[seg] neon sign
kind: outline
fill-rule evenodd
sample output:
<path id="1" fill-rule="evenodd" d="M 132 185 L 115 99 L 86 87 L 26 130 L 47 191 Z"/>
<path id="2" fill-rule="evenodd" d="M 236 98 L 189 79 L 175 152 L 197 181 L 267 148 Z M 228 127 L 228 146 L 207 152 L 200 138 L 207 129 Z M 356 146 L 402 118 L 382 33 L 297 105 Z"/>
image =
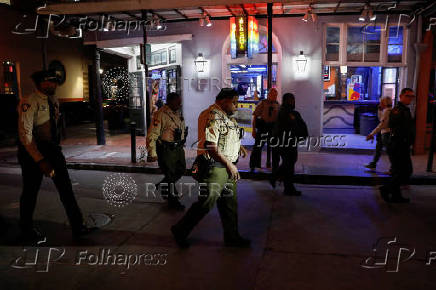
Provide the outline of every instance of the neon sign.
<path id="1" fill-rule="evenodd" d="M 254 54 L 258 53 L 259 49 L 259 28 L 257 19 L 253 16 L 240 16 L 236 17 L 230 17 L 230 53 L 232 58 L 236 58 L 241 55 L 247 55 L 248 58 L 252 58 Z"/>
<path id="2" fill-rule="evenodd" d="M 253 16 L 248 16 L 248 47 L 247 54 L 248 58 L 252 58 L 254 54 L 258 53 L 259 47 L 259 30 L 258 23 L 257 19 Z"/>
<path id="3" fill-rule="evenodd" d="M 230 50 L 231 58 L 235 58 L 237 57 L 236 46 L 236 21 L 235 17 L 231 17 L 230 20 Z"/>
<path id="4" fill-rule="evenodd" d="M 236 19 L 236 30 L 237 50 L 237 54 L 245 54 L 247 49 L 247 17 L 245 16 L 238 16 Z"/>

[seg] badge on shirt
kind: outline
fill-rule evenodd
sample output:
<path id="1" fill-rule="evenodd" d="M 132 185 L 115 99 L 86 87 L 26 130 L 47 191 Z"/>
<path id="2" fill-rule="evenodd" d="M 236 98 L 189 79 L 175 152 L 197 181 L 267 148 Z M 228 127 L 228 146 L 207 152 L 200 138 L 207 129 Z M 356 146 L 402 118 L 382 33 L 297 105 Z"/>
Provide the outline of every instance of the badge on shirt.
<path id="1" fill-rule="evenodd" d="M 31 106 L 30 104 L 24 103 L 23 103 L 21 107 L 22 111 L 23 112 L 27 112 L 28 110 Z"/>

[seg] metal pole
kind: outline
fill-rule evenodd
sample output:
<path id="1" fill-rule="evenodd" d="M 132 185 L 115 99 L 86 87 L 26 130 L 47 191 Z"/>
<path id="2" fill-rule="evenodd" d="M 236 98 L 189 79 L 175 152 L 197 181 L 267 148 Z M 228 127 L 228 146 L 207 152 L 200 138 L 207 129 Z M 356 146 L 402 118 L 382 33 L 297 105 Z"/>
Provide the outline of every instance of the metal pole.
<path id="1" fill-rule="evenodd" d="M 430 147 L 427 165 L 427 172 L 432 172 L 433 166 L 433 162 L 436 144 L 436 103 L 433 103 L 432 130 Z"/>
<path id="2" fill-rule="evenodd" d="M 102 104 L 103 102 L 101 82 L 100 73 L 100 49 L 95 46 L 94 51 L 93 65 L 94 69 L 94 92 L 96 120 L 96 129 L 97 145 L 105 145 L 106 143 L 105 139 L 104 126 L 104 119 L 103 108 Z"/>
<path id="3" fill-rule="evenodd" d="M 267 17 L 268 17 L 267 21 L 268 25 L 267 24 L 268 33 L 267 31 L 268 47 L 267 60 L 268 62 L 267 66 L 268 72 L 268 76 L 267 82 L 268 80 L 267 87 L 269 91 L 272 87 L 272 11 L 273 3 L 267 3 Z"/>
<path id="4" fill-rule="evenodd" d="M 42 38 L 41 40 L 41 44 L 42 60 L 42 64 L 43 70 L 47 70 L 48 67 L 47 62 L 47 40 L 46 38 Z"/>
<path id="5" fill-rule="evenodd" d="M 267 33 L 268 43 L 268 47 L 267 62 L 268 60 L 267 68 L 268 72 L 267 73 L 267 85 L 268 93 L 272 87 L 272 17 L 272 13 L 273 3 L 267 3 L 267 21 L 268 25 L 267 26 L 268 31 Z M 270 137 L 272 136 L 268 136 L 267 145 L 267 162 L 266 166 L 267 168 L 271 168 L 271 158 Z"/>
<path id="6" fill-rule="evenodd" d="M 131 161 L 132 163 L 136 163 L 136 122 L 132 122 L 130 123 L 131 139 Z"/>
<path id="7" fill-rule="evenodd" d="M 143 30 L 143 53 L 144 61 L 145 81 L 145 97 L 146 103 L 145 107 L 146 111 L 146 127 L 148 128 L 151 122 L 151 99 L 150 94 L 149 94 L 147 89 L 148 83 L 148 66 L 146 62 L 147 58 L 146 51 L 147 51 L 146 47 L 147 41 L 147 31 L 146 27 L 147 19 L 147 10 L 142 10 Z"/>

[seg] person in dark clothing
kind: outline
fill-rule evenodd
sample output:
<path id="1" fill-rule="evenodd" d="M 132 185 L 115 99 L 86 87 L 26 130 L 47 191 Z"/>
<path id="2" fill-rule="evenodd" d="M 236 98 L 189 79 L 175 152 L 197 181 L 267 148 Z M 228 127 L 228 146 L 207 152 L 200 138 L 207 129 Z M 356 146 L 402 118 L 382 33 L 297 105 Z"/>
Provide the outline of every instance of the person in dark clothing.
<path id="1" fill-rule="evenodd" d="M 278 116 L 273 132 L 273 140 L 271 141 L 273 149 L 280 158 L 282 163 L 279 166 L 280 159 L 273 163 L 273 168 L 272 175 L 270 182 L 273 188 L 275 189 L 276 181 L 281 179 L 284 183 L 284 194 L 289 195 L 300 196 L 301 192 L 295 189 L 294 182 L 295 164 L 298 158 L 298 143 L 304 138 L 308 137 L 308 131 L 307 126 L 298 111 L 295 110 L 295 99 L 294 95 L 290 93 L 286 93 L 283 97 L 282 104 L 279 109 Z"/>
<path id="2" fill-rule="evenodd" d="M 20 225 L 25 241 L 38 241 L 44 239 L 43 235 L 33 224 L 33 215 L 36 205 L 37 197 L 43 177 L 51 177 L 59 193 L 60 199 L 64 207 L 72 229 L 73 237 L 77 237 L 87 234 L 96 229 L 87 227 L 84 223 L 82 214 L 75 198 L 62 149 L 59 143 L 60 139 L 58 127 L 59 113 L 59 104 L 55 94 L 58 82 L 55 73 L 50 71 L 40 71 L 31 75 L 37 89 L 31 94 L 22 98 L 18 106 L 18 131 L 19 135 L 18 154 L 18 160 L 22 169 L 23 190 L 20 200 Z"/>
<path id="3" fill-rule="evenodd" d="M 392 165 L 391 163 L 392 176 L 388 184 L 380 187 L 380 192 L 382 197 L 386 202 L 395 203 L 406 203 L 410 202 L 410 198 L 403 198 L 400 187 L 403 184 L 407 184 L 413 172 L 413 168 L 410 151 L 410 148 L 414 141 L 415 133 L 414 124 L 410 110 L 407 106 L 410 105 L 415 97 L 414 91 L 409 88 L 405 88 L 401 91 L 400 100 L 390 114 L 389 125 L 391 135 L 389 144 L 388 145 L 388 152 Z"/>
<path id="4" fill-rule="evenodd" d="M 251 172 L 255 172 L 255 168 L 261 168 L 262 149 L 265 143 L 269 143 L 274 125 L 274 122 L 277 118 L 279 108 L 279 104 L 277 101 L 277 97 L 278 91 L 273 87 L 268 94 L 268 99 L 260 101 L 253 113 L 252 126 L 252 135 L 255 140 L 252 152 L 250 156 L 250 168 Z M 275 158 L 277 160 L 277 156 L 273 154 L 273 163 Z M 266 145 L 269 147 L 269 144 Z"/>

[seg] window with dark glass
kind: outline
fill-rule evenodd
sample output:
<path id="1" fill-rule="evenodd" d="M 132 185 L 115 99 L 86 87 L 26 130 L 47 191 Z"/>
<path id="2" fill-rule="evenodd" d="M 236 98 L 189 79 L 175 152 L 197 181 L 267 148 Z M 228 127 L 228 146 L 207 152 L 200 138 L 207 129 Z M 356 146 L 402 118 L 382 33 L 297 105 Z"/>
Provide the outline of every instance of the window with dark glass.
<path id="1" fill-rule="evenodd" d="M 380 54 L 381 32 L 381 27 L 379 26 L 366 26 L 362 31 L 362 32 L 364 36 L 364 61 L 367 62 L 379 62 L 380 60 Z"/>
<path id="2" fill-rule="evenodd" d="M 347 61 L 353 61 L 358 62 L 363 61 L 363 48 L 364 40 L 363 35 L 361 31 L 361 27 L 355 26 L 349 26 L 347 30 Z"/>
<path id="3" fill-rule="evenodd" d="M 340 28 L 338 27 L 327 27 L 326 32 L 326 55 L 325 57 L 326 61 L 339 61 L 340 41 Z"/>
<path id="4" fill-rule="evenodd" d="M 349 26 L 347 32 L 347 61 L 352 62 L 379 62 L 380 60 L 381 26 L 367 26 L 363 27 L 359 26 Z"/>

